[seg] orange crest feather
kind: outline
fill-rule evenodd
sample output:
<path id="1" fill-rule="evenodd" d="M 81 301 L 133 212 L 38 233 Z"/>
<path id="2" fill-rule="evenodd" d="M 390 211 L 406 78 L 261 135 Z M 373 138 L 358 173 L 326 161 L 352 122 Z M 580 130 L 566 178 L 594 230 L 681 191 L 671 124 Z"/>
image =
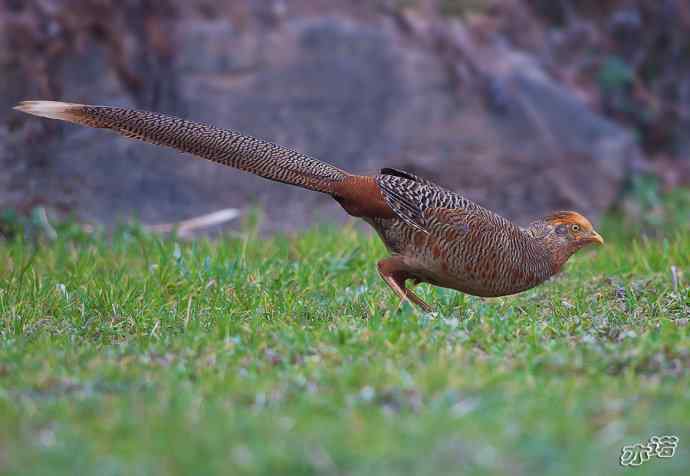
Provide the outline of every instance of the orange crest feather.
<path id="1" fill-rule="evenodd" d="M 584 231 L 590 231 L 594 228 L 591 223 L 585 217 L 578 213 L 573 211 L 559 211 L 545 217 L 543 221 L 555 225 L 564 224 L 568 225 L 573 224 L 578 224 Z"/>

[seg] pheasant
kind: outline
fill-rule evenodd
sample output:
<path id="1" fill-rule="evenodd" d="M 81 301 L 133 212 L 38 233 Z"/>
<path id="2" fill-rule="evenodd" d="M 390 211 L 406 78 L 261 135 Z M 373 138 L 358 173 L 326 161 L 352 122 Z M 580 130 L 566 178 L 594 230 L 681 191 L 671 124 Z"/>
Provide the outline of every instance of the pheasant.
<path id="1" fill-rule="evenodd" d="M 387 285 L 403 300 L 414 303 L 428 313 L 432 308 L 406 286 L 406 282 L 427 283 L 482 297 L 494 297 L 515 294 L 539 285 L 559 272 L 571 255 L 589 244 L 603 244 L 603 239 L 584 216 L 574 211 L 562 211 L 550 214 L 523 228 L 454 192 L 408 172 L 392 168 L 384 168 L 375 176 L 356 175 L 287 148 L 236 132 L 157 113 L 122 108 L 47 101 L 24 101 L 14 109 L 38 116 L 99 128 L 110 129 L 130 138 L 177 149 L 214 162 L 256 174 L 267 179 L 331 195 L 349 215 L 364 219 L 376 230 L 391 255 L 378 262 L 378 272 Z"/>

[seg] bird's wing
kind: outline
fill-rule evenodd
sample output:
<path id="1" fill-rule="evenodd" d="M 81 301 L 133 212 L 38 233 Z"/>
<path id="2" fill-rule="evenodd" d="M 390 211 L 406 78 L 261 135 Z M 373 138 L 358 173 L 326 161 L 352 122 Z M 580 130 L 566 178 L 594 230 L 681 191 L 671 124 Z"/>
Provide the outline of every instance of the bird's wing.
<path id="1" fill-rule="evenodd" d="M 383 169 L 382 171 L 394 171 L 393 174 L 382 173 L 376 177 L 376 182 L 384 196 L 385 201 L 401 219 L 410 225 L 424 232 L 429 232 L 429 220 L 432 216 L 426 210 L 442 208 L 449 209 L 467 210 L 476 207 L 474 203 L 451 191 L 408 173 L 392 169 Z"/>
<path id="2" fill-rule="evenodd" d="M 455 242 L 464 240 L 472 233 L 482 228 L 481 221 L 477 221 L 478 216 L 470 210 L 459 208 L 451 208 L 439 207 L 437 208 L 428 208 L 423 213 L 425 224 L 425 230 L 433 236 L 451 242 Z"/>
<path id="3" fill-rule="evenodd" d="M 380 174 L 385 175 L 391 176 L 395 176 L 406 179 L 411 180 L 418 183 L 441 188 L 440 186 L 427 179 L 425 179 L 414 174 L 400 169 L 390 168 L 380 168 Z"/>

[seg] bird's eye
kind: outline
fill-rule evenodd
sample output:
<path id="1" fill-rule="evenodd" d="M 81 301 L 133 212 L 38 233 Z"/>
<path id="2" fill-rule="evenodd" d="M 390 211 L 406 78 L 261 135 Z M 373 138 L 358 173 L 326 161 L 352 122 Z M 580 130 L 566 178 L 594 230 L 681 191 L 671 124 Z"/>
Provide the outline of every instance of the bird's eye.
<path id="1" fill-rule="evenodd" d="M 581 228 L 580 225 L 576 224 L 574 224 L 571 226 L 571 230 L 576 233 L 580 231 Z"/>

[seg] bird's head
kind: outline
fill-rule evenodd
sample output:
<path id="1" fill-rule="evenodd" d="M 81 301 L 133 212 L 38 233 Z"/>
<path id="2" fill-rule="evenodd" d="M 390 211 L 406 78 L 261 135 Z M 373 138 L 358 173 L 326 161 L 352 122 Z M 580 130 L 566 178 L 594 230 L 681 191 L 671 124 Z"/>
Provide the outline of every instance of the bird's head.
<path id="1" fill-rule="evenodd" d="M 568 259 L 573 254 L 584 247 L 593 244 L 602 245 L 604 241 L 601 235 L 595 231 L 591 223 L 579 213 L 571 211 L 561 211 L 549 215 L 538 221 L 531 224 L 529 230 L 534 237 L 542 241 L 554 258 L 554 264 L 558 270 Z"/>

